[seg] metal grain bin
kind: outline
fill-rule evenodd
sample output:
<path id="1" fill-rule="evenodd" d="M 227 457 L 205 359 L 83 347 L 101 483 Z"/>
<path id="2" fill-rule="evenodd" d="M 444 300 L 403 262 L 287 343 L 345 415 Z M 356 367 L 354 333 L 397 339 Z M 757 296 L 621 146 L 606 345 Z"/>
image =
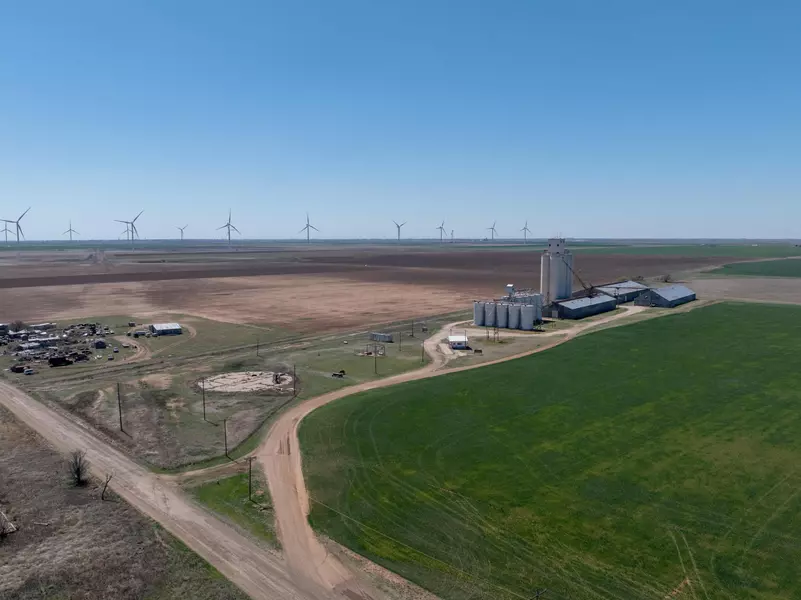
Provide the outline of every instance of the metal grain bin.
<path id="1" fill-rule="evenodd" d="M 533 305 L 523 305 L 521 308 L 521 320 L 520 329 L 524 330 L 529 331 L 533 330 L 536 314 L 536 307 Z"/>
<path id="2" fill-rule="evenodd" d="M 484 325 L 488 327 L 494 327 L 496 323 L 496 304 L 492 302 L 485 302 L 485 318 Z"/>
<path id="3" fill-rule="evenodd" d="M 521 304 L 512 304 L 508 306 L 508 322 L 507 327 L 510 329 L 520 329 L 521 313 Z"/>
<path id="4" fill-rule="evenodd" d="M 496 306 L 496 321 L 497 327 L 502 328 L 507 328 L 508 320 L 508 304 L 504 303 L 497 303 Z"/>
<path id="5" fill-rule="evenodd" d="M 482 301 L 474 301 L 474 324 L 477 326 L 483 326 L 485 322 L 485 303 Z"/>

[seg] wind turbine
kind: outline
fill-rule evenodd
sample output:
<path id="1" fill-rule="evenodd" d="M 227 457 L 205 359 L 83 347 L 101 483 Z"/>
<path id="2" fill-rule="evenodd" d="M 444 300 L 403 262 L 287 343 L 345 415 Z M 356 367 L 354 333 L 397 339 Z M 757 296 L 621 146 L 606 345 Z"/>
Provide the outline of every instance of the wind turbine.
<path id="1" fill-rule="evenodd" d="M 182 242 L 184 239 L 184 230 L 189 226 L 187 225 L 183 226 L 185 227 L 175 227 L 180 230 L 180 238 Z M 230 221 L 230 214 L 229 216 L 229 223 Z"/>
<path id="2" fill-rule="evenodd" d="M 442 244 L 443 240 L 443 236 L 445 232 L 444 224 L 444 220 L 443 220 L 440 226 L 436 228 L 440 233 L 440 241 Z"/>
<path id="3" fill-rule="evenodd" d="M 7 247 L 8 245 L 8 233 L 13 233 L 13 231 L 8 229 L 8 222 L 4 221 L 3 220 L 4 225 L 4 229 L 0 231 L 1 232 L 5 234 L 5 243 Z"/>
<path id="4" fill-rule="evenodd" d="M 524 244 L 528 243 L 527 242 L 527 233 L 530 233 L 531 231 L 527 226 L 527 219 L 524 226 L 520 231 L 524 233 Z"/>
<path id="5" fill-rule="evenodd" d="M 491 240 L 494 241 L 494 237 L 497 233 L 496 228 L 495 230 L 496 221 L 494 221 L 491 227 L 487 228 L 487 230 L 491 231 Z"/>
<path id="6" fill-rule="evenodd" d="M 397 239 L 399 243 L 400 241 L 400 237 L 401 229 L 406 223 L 407 222 L 400 223 L 400 224 L 393 220 L 393 222 L 396 226 L 397 230 Z"/>
<path id="7" fill-rule="evenodd" d="M 223 229 L 227 229 L 227 233 L 228 245 L 231 246 L 231 231 L 232 229 L 241 235 L 241 233 L 231 222 L 231 209 L 229 209 L 229 214 L 228 221 L 222 226 L 216 229 Z M 183 238 L 183 231 L 182 233 L 182 240 Z"/>
<path id="8" fill-rule="evenodd" d="M 140 211 L 140 212 L 134 219 L 130 221 L 122 220 L 116 220 L 114 221 L 126 224 L 126 231 L 130 236 L 131 246 L 133 250 L 134 244 L 135 240 L 139 235 L 138 231 L 135 225 L 135 223 L 144 211 Z"/>
<path id="9" fill-rule="evenodd" d="M 17 243 L 21 242 L 20 241 L 20 235 L 24 240 L 24 233 L 21 227 L 20 222 L 22 219 L 29 211 L 31 207 L 30 207 L 16 220 L 9 220 L 3 219 L 4 222 L 8 224 L 14 224 L 16 233 Z"/>
<path id="10" fill-rule="evenodd" d="M 64 235 L 69 234 L 70 238 L 70 242 L 74 241 L 73 240 L 73 232 L 74 234 L 78 234 L 80 233 L 73 229 L 71 224 L 71 220 L 70 219 L 69 225 L 69 229 L 61 234 Z"/>
<path id="11" fill-rule="evenodd" d="M 454 241 L 454 231 L 452 228 L 451 233 L 451 243 L 455 242 Z"/>
<path id="12" fill-rule="evenodd" d="M 307 243 L 310 243 L 310 230 L 313 229 L 319 233 L 319 229 L 310 224 L 309 218 L 309 214 L 307 212 L 306 217 L 306 223 L 305 227 L 300 230 L 299 233 L 301 233 L 305 231 L 307 235 Z"/>

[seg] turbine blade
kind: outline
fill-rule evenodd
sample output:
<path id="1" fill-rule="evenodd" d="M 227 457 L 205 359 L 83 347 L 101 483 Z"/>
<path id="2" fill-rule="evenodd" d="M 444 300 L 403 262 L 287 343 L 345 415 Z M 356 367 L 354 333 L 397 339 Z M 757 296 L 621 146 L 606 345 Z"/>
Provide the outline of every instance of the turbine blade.
<path id="1" fill-rule="evenodd" d="M 24 211 L 24 213 L 16 220 L 19 221 L 28 213 L 31 208 L 30 206 L 28 209 Z"/>
<path id="2" fill-rule="evenodd" d="M 117 219 L 113 220 L 116 222 L 123 223 L 127 225 L 130 222 L 122 220 L 115 220 Z"/>
<path id="3" fill-rule="evenodd" d="M 132 221 L 132 223 L 135 223 L 136 221 L 141 215 L 144 211 L 142 210 Z"/>
<path id="4" fill-rule="evenodd" d="M 306 226 L 299 231 L 298 233 L 301 233 L 307 230 L 308 226 L 308 225 Z"/>
<path id="5" fill-rule="evenodd" d="M 76 230 L 72 230 L 72 233 L 79 235 L 81 234 L 77 231 Z"/>
<path id="6" fill-rule="evenodd" d="M 312 225 L 309 225 L 310 228 L 315 230 L 319 232 L 319 229 Z"/>
<path id="7" fill-rule="evenodd" d="M 404 223 L 401 223 L 399 227 L 403 227 L 407 222 L 402 222 Z"/>
<path id="8" fill-rule="evenodd" d="M 232 229 L 241 235 L 241 233 L 234 225 L 230 225 L 231 229 Z"/>
<path id="9" fill-rule="evenodd" d="M 24 239 L 25 239 L 24 233 L 21 226 L 20 227 L 19 222 L 17 222 L 17 229 L 20 236 Z"/>
<path id="10" fill-rule="evenodd" d="M 220 230 L 225 228 L 229 226 L 229 224 L 227 223 L 222 226 L 217 228 L 217 230 Z"/>

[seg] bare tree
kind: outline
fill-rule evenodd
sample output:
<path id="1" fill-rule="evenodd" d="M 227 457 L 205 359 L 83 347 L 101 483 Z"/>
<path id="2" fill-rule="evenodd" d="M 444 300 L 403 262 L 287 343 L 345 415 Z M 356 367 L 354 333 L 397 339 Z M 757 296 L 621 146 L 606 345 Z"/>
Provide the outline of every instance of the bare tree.
<path id="1" fill-rule="evenodd" d="M 83 486 L 87 483 L 87 479 L 89 464 L 85 457 L 85 451 L 75 450 L 77 451 L 73 451 L 68 462 L 69 471 L 74 485 L 79 487 Z"/>
<path id="2" fill-rule="evenodd" d="M 113 476 L 113 474 L 106 474 L 105 479 L 105 481 L 103 489 L 101 493 L 101 500 L 105 500 L 105 494 L 109 483 Z"/>
<path id="3" fill-rule="evenodd" d="M 9 325 L 9 329 L 12 331 L 20 331 L 25 330 L 26 326 L 24 322 L 20 320 L 14 320 L 16 321 L 12 321 Z"/>
<path id="4" fill-rule="evenodd" d="M 672 275 L 668 273 L 669 274 L 664 275 L 661 277 L 661 281 L 665 283 L 669 283 L 673 280 Z"/>

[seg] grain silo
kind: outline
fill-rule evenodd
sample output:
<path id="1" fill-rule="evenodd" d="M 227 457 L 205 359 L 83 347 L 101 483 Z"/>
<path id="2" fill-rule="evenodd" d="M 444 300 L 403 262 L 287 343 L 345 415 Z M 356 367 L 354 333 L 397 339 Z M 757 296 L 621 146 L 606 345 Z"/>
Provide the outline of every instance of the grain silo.
<path id="1" fill-rule="evenodd" d="M 544 304 L 550 304 L 558 300 L 568 298 L 572 295 L 573 261 L 573 255 L 565 246 L 565 240 L 561 238 L 548 239 L 548 247 L 543 253 L 541 259 L 541 292 L 544 297 Z"/>
<path id="2" fill-rule="evenodd" d="M 485 311 L 484 326 L 489 327 L 494 327 L 496 324 L 496 304 L 493 302 L 485 302 Z"/>
<path id="3" fill-rule="evenodd" d="M 508 328 L 508 303 L 496 303 L 496 323 L 497 327 L 502 328 Z"/>
<path id="4" fill-rule="evenodd" d="M 535 320 L 536 312 L 536 307 L 533 305 L 523 305 L 521 308 L 521 318 L 520 329 L 527 331 L 533 330 Z"/>
<path id="5" fill-rule="evenodd" d="M 508 305 L 508 329 L 520 329 L 521 311 L 521 305 L 516 303 Z"/>
<path id="6" fill-rule="evenodd" d="M 486 304 L 482 301 L 474 301 L 474 324 L 477 326 L 483 326 L 485 321 L 485 310 L 484 305 Z"/>

